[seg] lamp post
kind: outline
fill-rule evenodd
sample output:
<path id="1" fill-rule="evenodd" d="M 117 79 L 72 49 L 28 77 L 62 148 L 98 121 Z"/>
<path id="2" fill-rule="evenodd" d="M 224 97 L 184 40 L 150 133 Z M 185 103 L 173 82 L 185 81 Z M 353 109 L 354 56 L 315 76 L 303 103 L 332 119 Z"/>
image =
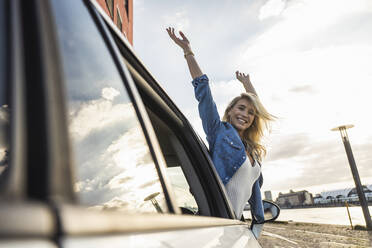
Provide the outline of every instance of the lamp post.
<path id="1" fill-rule="evenodd" d="M 359 199 L 363 212 L 367 228 L 367 229 L 372 230 L 372 223 L 371 218 L 368 207 L 368 204 L 365 197 L 361 183 L 359 175 L 354 158 L 349 140 L 346 129 L 348 129 L 354 127 L 354 125 L 345 125 L 337 127 L 336 127 L 330 130 L 335 131 L 340 131 L 342 140 L 344 144 L 345 149 L 348 159 L 349 163 L 352 173 Z"/>
<path id="2" fill-rule="evenodd" d="M 149 201 L 149 199 L 157 211 L 159 213 L 163 213 L 163 212 L 159 204 L 155 198 L 157 196 L 161 193 L 160 192 L 157 192 L 153 193 L 147 196 L 144 200 L 145 201 Z"/>

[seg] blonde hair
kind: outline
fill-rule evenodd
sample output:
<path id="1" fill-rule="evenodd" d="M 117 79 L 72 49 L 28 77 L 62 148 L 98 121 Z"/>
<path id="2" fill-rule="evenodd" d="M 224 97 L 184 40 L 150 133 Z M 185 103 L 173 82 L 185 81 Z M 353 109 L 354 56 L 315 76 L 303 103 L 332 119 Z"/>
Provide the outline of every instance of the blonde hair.
<path id="1" fill-rule="evenodd" d="M 247 93 L 242 93 L 241 95 L 234 98 L 229 104 L 226 109 L 222 120 L 230 123 L 230 118 L 229 114 L 230 110 L 234 107 L 237 102 L 242 99 L 245 99 L 253 105 L 255 109 L 255 115 L 254 120 L 250 127 L 244 131 L 242 139 L 247 145 L 248 152 L 255 155 L 260 162 L 266 154 L 266 149 L 260 142 L 264 134 L 265 129 L 269 129 L 270 120 L 271 121 L 275 120 L 276 117 L 268 113 L 268 112 L 264 107 L 257 96 L 253 94 Z"/>

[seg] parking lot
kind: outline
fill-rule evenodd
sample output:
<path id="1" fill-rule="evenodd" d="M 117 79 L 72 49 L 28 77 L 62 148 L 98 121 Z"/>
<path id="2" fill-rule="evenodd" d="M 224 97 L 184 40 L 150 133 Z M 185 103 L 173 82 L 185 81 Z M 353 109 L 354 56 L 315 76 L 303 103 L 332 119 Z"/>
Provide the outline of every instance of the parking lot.
<path id="1" fill-rule="evenodd" d="M 265 223 L 264 230 L 259 240 L 262 247 L 313 247 L 327 247 L 331 248 L 342 247 L 372 247 L 372 231 L 356 230 L 351 230 L 350 226 L 333 225 L 290 222 L 276 222 L 272 223 Z"/>

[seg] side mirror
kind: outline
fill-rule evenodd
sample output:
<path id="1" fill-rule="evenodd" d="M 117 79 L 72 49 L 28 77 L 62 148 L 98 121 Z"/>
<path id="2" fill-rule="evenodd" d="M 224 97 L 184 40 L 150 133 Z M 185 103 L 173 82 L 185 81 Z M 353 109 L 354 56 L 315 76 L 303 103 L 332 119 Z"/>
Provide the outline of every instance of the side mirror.
<path id="1" fill-rule="evenodd" d="M 278 217 L 280 213 L 280 209 L 278 205 L 273 202 L 267 200 L 263 200 L 264 214 L 265 223 L 266 222 L 274 221 Z"/>
<path id="2" fill-rule="evenodd" d="M 264 220 L 263 222 L 258 224 L 256 219 L 252 216 L 253 217 L 251 225 L 251 229 L 255 237 L 257 238 L 259 237 L 263 227 L 263 223 L 268 222 L 274 221 L 278 217 L 280 213 L 280 209 L 278 205 L 273 202 L 267 200 L 263 200 L 264 216 Z"/>

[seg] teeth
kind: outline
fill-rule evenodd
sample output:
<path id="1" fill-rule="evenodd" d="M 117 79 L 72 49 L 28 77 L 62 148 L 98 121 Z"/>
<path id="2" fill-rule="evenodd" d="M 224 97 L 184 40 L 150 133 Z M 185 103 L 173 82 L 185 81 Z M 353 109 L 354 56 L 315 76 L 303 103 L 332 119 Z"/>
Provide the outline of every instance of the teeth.
<path id="1" fill-rule="evenodd" d="M 237 118 L 240 122 L 245 123 L 246 123 L 248 122 L 240 118 Z"/>

